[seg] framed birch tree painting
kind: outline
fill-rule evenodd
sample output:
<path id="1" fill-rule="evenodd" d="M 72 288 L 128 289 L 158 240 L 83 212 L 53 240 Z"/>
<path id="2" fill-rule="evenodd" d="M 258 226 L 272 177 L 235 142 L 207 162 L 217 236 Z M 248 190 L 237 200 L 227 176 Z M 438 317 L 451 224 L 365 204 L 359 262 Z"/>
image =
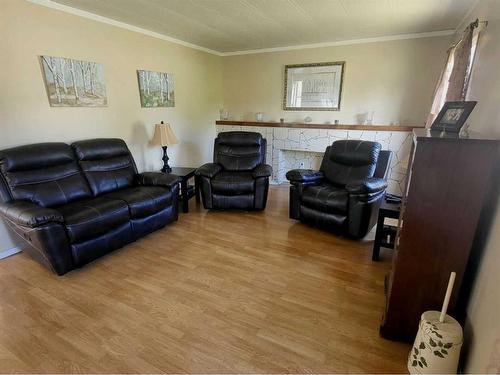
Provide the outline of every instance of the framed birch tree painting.
<path id="1" fill-rule="evenodd" d="M 141 105 L 143 107 L 175 107 L 174 86 L 173 74 L 168 73 L 156 72 L 143 70 L 137 70 L 138 79 Z"/>
<path id="2" fill-rule="evenodd" d="M 97 63 L 60 57 L 48 56 L 42 55 L 40 59 L 42 67 L 46 89 L 50 106 L 57 107 L 100 107 L 107 106 L 107 101 L 106 88 L 104 80 L 104 70 L 102 65 Z"/>

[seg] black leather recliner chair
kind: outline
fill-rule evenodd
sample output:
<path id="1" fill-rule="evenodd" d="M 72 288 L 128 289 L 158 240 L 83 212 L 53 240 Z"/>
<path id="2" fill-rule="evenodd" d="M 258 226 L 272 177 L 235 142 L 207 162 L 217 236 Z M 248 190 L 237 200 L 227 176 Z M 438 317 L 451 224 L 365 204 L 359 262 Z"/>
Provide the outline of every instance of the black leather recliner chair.
<path id="1" fill-rule="evenodd" d="M 335 142 L 327 148 L 319 171 L 299 169 L 288 171 L 286 177 L 291 183 L 290 190 L 289 213 L 290 218 L 315 225 L 331 231 L 341 233 L 354 238 L 362 238 L 372 229 L 376 222 L 379 208 L 384 198 L 387 185 L 387 177 L 392 151 L 381 151 L 380 143 L 354 140 L 342 140 Z"/>
<path id="2" fill-rule="evenodd" d="M 0 214 L 11 231 L 17 246 L 60 275 L 85 264 L 107 253 L 162 227 L 178 218 L 178 176 L 149 172 L 138 174 L 135 163 L 125 142 L 119 139 L 94 139 L 75 143 L 71 146 L 64 143 L 45 143 L 22 146 L 0 151 Z"/>
<path id="3" fill-rule="evenodd" d="M 272 167 L 266 164 L 266 141 L 260 133 L 250 132 L 235 131 L 219 133 L 214 144 L 214 163 L 207 163 L 197 169 L 196 174 L 200 184 L 203 204 L 206 209 L 227 209 L 232 208 L 250 210 L 264 210 L 266 205 L 269 185 L 269 178 L 272 172 Z"/>

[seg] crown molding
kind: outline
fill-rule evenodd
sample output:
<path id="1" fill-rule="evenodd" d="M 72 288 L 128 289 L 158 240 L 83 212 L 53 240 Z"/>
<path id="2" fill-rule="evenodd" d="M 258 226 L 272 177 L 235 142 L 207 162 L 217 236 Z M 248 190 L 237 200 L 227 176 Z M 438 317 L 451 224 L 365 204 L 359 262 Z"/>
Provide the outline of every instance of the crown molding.
<path id="1" fill-rule="evenodd" d="M 222 56 L 232 56 L 252 54 L 267 53 L 305 49 L 351 45 L 401 40 L 424 38 L 448 36 L 455 34 L 455 30 L 441 30 L 443 31 L 426 32 L 420 33 L 404 34 L 376 37 L 356 39 L 332 42 L 315 43 L 311 44 L 296 45 L 281 47 L 257 49 L 253 50 L 248 50 L 229 52 L 223 52 L 219 54 Z"/>
<path id="2" fill-rule="evenodd" d="M 71 14 L 89 19 L 135 32 L 184 46 L 190 48 L 219 56 L 223 55 L 220 52 L 177 39 L 166 35 L 132 25 L 93 13 L 68 6 L 49 0 L 25 0 L 31 3 L 43 6 Z"/>
<path id="3" fill-rule="evenodd" d="M 424 38 L 448 36 L 455 34 L 455 30 L 446 30 L 430 32 L 394 35 L 329 42 L 317 43 L 258 49 L 227 52 L 221 52 L 190 43 L 156 32 L 135 26 L 106 17 L 58 3 L 51 0 L 25 0 L 31 3 L 43 6 L 110 25 L 118 27 L 170 42 L 218 56 L 232 56 L 276 52 L 316 48 L 340 46 L 402 40 Z"/>

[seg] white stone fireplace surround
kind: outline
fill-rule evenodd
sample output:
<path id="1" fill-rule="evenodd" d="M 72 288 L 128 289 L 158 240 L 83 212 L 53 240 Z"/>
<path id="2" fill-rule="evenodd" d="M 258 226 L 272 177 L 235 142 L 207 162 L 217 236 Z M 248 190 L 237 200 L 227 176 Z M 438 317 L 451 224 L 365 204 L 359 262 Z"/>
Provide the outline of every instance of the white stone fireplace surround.
<path id="1" fill-rule="evenodd" d="M 273 169 L 272 183 L 279 184 L 287 182 L 285 175 L 288 170 L 297 168 L 314 169 L 318 170 L 326 147 L 332 144 L 335 140 L 350 139 L 373 141 L 381 143 L 383 149 L 394 151 L 394 156 L 391 162 L 388 181 L 388 193 L 402 195 L 404 179 L 406 175 L 406 168 L 411 145 L 411 132 L 407 130 L 377 130 L 377 126 L 372 126 L 374 130 L 330 129 L 321 129 L 307 128 L 307 124 L 302 128 L 255 126 L 250 126 L 235 124 L 216 125 L 217 133 L 225 131 L 251 131 L 261 133 L 267 140 L 266 158 L 268 163 L 272 165 Z"/>

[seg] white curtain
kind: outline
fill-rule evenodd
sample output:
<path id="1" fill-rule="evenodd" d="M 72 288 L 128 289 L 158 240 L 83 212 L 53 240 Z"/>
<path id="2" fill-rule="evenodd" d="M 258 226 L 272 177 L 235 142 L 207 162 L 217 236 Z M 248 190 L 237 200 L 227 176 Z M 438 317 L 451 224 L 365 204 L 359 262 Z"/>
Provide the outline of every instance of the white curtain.
<path id="1" fill-rule="evenodd" d="M 466 97 L 470 76 L 479 34 L 473 31 L 478 26 L 476 22 L 468 26 L 464 32 L 462 38 L 447 51 L 448 55 L 446 63 L 442 71 L 434 92 L 434 97 L 430 112 L 426 122 L 426 128 L 430 128 L 434 120 L 446 101 L 463 101 Z"/>

